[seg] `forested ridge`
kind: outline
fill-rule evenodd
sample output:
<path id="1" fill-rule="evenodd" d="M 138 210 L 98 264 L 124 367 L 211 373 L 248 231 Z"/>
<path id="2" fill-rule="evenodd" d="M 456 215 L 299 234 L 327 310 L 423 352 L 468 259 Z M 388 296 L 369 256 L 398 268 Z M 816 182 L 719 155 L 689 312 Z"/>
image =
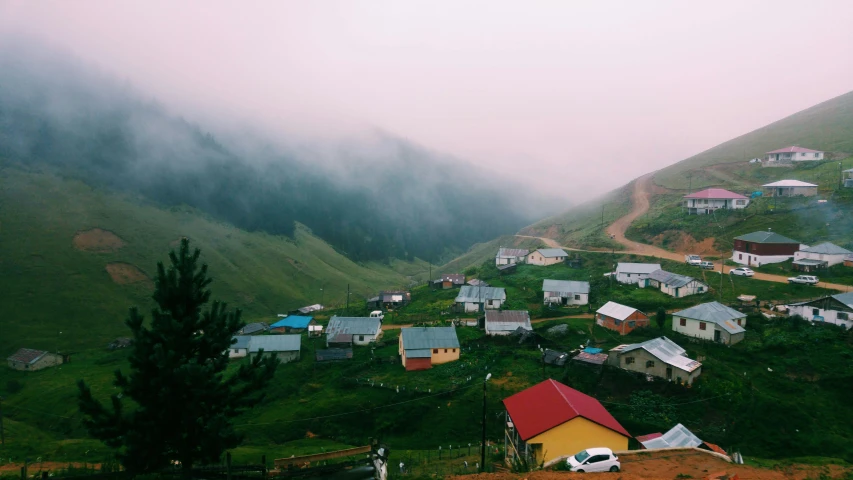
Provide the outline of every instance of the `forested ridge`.
<path id="1" fill-rule="evenodd" d="M 246 230 L 291 236 L 297 221 L 355 261 L 386 260 L 391 258 L 439 260 L 444 255 L 466 249 L 472 244 L 516 231 L 531 221 L 520 188 L 497 183 L 464 162 L 438 155 L 392 135 L 376 134 L 366 144 L 339 145 L 315 156 L 309 148 L 291 149 L 260 140 L 221 139 L 207 132 L 204 128 L 170 113 L 165 107 L 144 98 L 131 88 L 50 53 L 25 60 L 16 52 L 0 50 L 0 161 L 29 167 L 45 165 L 94 185 L 137 194 L 165 206 L 188 205 Z"/>

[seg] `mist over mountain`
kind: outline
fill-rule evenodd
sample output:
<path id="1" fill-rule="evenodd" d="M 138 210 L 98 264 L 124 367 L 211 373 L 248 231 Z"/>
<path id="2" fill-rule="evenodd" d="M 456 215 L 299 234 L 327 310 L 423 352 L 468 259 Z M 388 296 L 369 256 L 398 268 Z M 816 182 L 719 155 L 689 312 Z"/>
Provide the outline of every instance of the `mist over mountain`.
<path id="1" fill-rule="evenodd" d="M 0 161 L 32 168 L 49 167 L 93 185 L 138 194 L 164 206 L 189 205 L 243 229 L 291 236 L 298 221 L 354 260 L 421 259 L 436 260 L 502 234 L 513 233 L 536 218 L 566 206 L 555 202 L 546 202 L 512 182 L 452 157 L 435 153 L 387 133 L 373 132 L 361 138 L 311 144 L 294 139 L 264 139 L 263 134 L 241 135 L 235 132 L 210 133 L 210 129 L 183 119 L 132 87 L 59 52 L 18 42 L 4 42 L 0 50 Z"/>

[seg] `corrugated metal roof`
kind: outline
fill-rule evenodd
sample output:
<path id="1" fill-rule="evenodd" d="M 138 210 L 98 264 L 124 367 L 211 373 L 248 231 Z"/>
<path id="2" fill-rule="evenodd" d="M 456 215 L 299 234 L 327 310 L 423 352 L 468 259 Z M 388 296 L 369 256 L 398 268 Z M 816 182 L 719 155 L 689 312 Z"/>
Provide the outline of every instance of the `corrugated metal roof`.
<path id="1" fill-rule="evenodd" d="M 402 344 L 408 355 L 409 350 L 429 349 L 438 348 L 459 348 L 460 344 L 454 327 L 410 327 L 401 330 Z"/>
<path id="2" fill-rule="evenodd" d="M 713 323 L 719 325 L 725 329 L 731 334 L 739 333 L 746 330 L 735 322 L 738 319 L 746 318 L 747 315 L 731 308 L 714 301 L 697 305 L 693 307 L 674 313 L 673 316 L 677 316 L 695 320 Z"/>
<path id="3" fill-rule="evenodd" d="M 492 310 L 487 310 L 485 314 L 485 328 L 489 331 L 515 331 L 520 327 L 532 331 L 532 327 L 528 311 L 514 310 L 506 310 L 502 311 Z"/>
<path id="4" fill-rule="evenodd" d="M 763 185 L 763 187 L 775 188 L 778 187 L 817 187 L 818 185 L 805 182 L 797 180 L 787 179 L 789 180 L 782 180 L 775 182 Z"/>
<path id="5" fill-rule="evenodd" d="M 535 251 L 544 257 L 549 258 L 562 257 L 566 257 L 569 255 L 565 251 L 559 248 L 549 248 L 545 249 L 538 249 Z"/>
<path id="6" fill-rule="evenodd" d="M 250 341 L 254 337 L 247 335 L 239 335 L 234 337 L 231 339 L 237 341 L 230 346 L 231 349 L 245 349 L 249 348 Z"/>
<path id="7" fill-rule="evenodd" d="M 596 311 L 596 313 L 602 314 L 615 319 L 624 320 L 638 310 L 632 307 L 626 306 L 609 300 L 608 302 Z"/>
<path id="8" fill-rule="evenodd" d="M 331 348 L 327 349 L 316 350 L 315 357 L 317 362 L 332 361 L 338 361 L 352 359 L 353 357 L 353 350 L 350 348 Z"/>
<path id="9" fill-rule="evenodd" d="M 524 249 L 502 248 L 500 247 L 497 256 L 500 257 L 526 257 L 530 250 Z"/>
<path id="10" fill-rule="evenodd" d="M 44 351 L 26 348 L 21 348 L 15 353 L 6 359 L 6 360 L 29 364 L 33 364 L 49 352 Z"/>
<path id="11" fill-rule="evenodd" d="M 622 273 L 650 274 L 650 273 L 661 269 L 660 264 L 642 263 L 621 263 L 621 262 L 617 264 L 617 268 L 616 270 L 617 274 Z"/>
<path id="12" fill-rule="evenodd" d="M 472 279 L 467 282 L 468 285 L 476 287 L 480 287 L 480 286 L 484 287 L 488 287 L 490 285 L 486 282 L 478 279 Z"/>
<path id="13" fill-rule="evenodd" d="M 572 359 L 574 360 L 597 365 L 602 365 L 606 362 L 608 358 L 608 354 L 600 353 L 590 353 L 583 351 L 577 355 Z"/>
<path id="14" fill-rule="evenodd" d="M 663 270 L 657 270 L 649 274 L 649 278 L 660 282 L 671 287 L 676 288 L 684 286 L 695 280 L 695 279 L 691 277 L 673 273 Z"/>
<path id="15" fill-rule="evenodd" d="M 820 244 L 802 249 L 799 251 L 803 252 L 819 254 L 840 255 L 851 254 L 852 252 L 844 248 L 838 246 L 830 242 L 825 242 Z"/>
<path id="16" fill-rule="evenodd" d="M 693 199 L 747 199 L 748 197 L 724 189 L 716 188 L 709 188 L 692 194 L 686 195 L 682 198 Z"/>
<path id="17" fill-rule="evenodd" d="M 249 345 L 249 353 L 255 353 L 262 349 L 266 352 L 276 352 L 299 351 L 301 347 L 301 335 L 268 335 L 266 336 L 253 336 Z"/>
<path id="18" fill-rule="evenodd" d="M 307 316 L 302 316 L 290 315 L 277 322 L 270 325 L 270 328 L 281 328 L 285 327 L 292 328 L 307 328 L 310 323 L 313 319 L 313 317 Z"/>
<path id="19" fill-rule="evenodd" d="M 766 152 L 767 154 L 782 153 L 822 153 L 821 151 L 813 150 L 797 146 L 790 146 L 787 147 L 768 152 Z"/>
<path id="20" fill-rule="evenodd" d="M 702 444 L 702 441 L 680 423 L 659 437 L 655 438 L 642 443 L 646 448 L 664 448 L 687 447 L 697 447 Z"/>
<path id="21" fill-rule="evenodd" d="M 622 353 L 638 349 L 643 349 L 663 362 L 676 367 L 689 373 L 700 367 L 701 363 L 685 356 L 685 350 L 665 336 L 643 342 L 624 346 L 619 349 Z"/>
<path id="22" fill-rule="evenodd" d="M 449 281 L 455 285 L 461 285 L 465 283 L 465 274 L 441 274 L 441 281 Z"/>
<path id="23" fill-rule="evenodd" d="M 817 266 L 824 265 L 828 263 L 827 261 L 811 259 L 800 259 L 798 260 L 794 260 L 792 263 L 796 265 L 811 266 Z"/>
<path id="24" fill-rule="evenodd" d="M 585 281 L 563 280 L 558 280 L 544 279 L 542 288 L 543 292 L 551 292 L 573 294 L 588 294 L 590 290 L 590 283 Z"/>
<path id="25" fill-rule="evenodd" d="M 460 291 L 455 300 L 456 302 L 463 303 L 480 303 L 481 301 L 492 300 L 506 300 L 505 288 L 495 287 L 476 287 L 468 285 L 460 287 Z"/>
<path id="26" fill-rule="evenodd" d="M 314 304 L 305 307 L 299 308 L 298 311 L 303 314 L 311 313 L 311 312 L 315 311 L 319 311 L 323 309 L 323 305 L 319 304 Z"/>
<path id="27" fill-rule="evenodd" d="M 849 306 L 853 307 L 853 292 L 847 292 L 847 293 L 832 295 L 833 298 Z"/>
<path id="28" fill-rule="evenodd" d="M 343 317 L 333 316 L 329 322 L 326 331 L 327 336 L 331 339 L 338 335 L 376 335 L 380 330 L 382 321 L 378 318 L 362 317 Z"/>
<path id="29" fill-rule="evenodd" d="M 568 354 L 565 352 L 549 349 L 544 349 L 543 360 L 546 364 L 553 364 L 559 366 L 564 365 L 567 358 L 568 358 Z"/>
<path id="30" fill-rule="evenodd" d="M 741 240 L 754 243 L 769 244 L 800 244 L 800 242 L 778 234 L 774 232 L 764 231 L 757 231 L 734 238 L 737 240 Z"/>
<path id="31" fill-rule="evenodd" d="M 264 331 L 268 329 L 268 325 L 266 323 L 257 322 L 251 323 L 244 326 L 238 333 L 245 334 L 249 334 Z"/>
<path id="32" fill-rule="evenodd" d="M 405 354 L 407 358 L 431 358 L 432 353 L 432 349 L 406 349 Z M 440 348 L 445 348 L 444 346 Z M 452 348 L 451 346 L 447 348 Z"/>
<path id="33" fill-rule="evenodd" d="M 598 400 L 560 383 L 550 379 L 502 400 L 522 440 L 526 441 L 539 434 L 564 423 L 577 417 L 582 417 L 625 436 L 631 438 L 629 434 Z"/>

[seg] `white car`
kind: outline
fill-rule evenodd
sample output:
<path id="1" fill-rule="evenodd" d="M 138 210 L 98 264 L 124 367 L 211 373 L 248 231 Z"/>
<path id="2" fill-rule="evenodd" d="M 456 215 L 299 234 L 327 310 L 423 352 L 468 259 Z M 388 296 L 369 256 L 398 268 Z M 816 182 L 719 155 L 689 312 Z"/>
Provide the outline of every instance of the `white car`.
<path id="1" fill-rule="evenodd" d="M 745 276 L 750 277 L 754 276 L 754 270 L 753 272 L 750 268 L 744 267 L 740 267 L 736 268 L 730 269 L 729 273 L 732 275 L 741 276 Z"/>
<path id="2" fill-rule="evenodd" d="M 576 472 L 620 472 L 621 464 L 610 448 L 589 448 L 578 453 L 568 458 L 567 463 L 571 471 Z"/>

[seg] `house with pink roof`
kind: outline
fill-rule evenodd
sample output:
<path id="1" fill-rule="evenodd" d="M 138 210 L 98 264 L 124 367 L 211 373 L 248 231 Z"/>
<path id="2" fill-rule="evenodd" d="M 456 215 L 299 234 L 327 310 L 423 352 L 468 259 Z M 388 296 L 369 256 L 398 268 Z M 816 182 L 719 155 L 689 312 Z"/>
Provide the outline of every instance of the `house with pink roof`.
<path id="1" fill-rule="evenodd" d="M 772 164 L 789 164 L 793 162 L 810 161 L 817 161 L 824 160 L 824 152 L 796 146 L 791 146 L 766 153 L 765 161 Z"/>
<path id="2" fill-rule="evenodd" d="M 684 196 L 684 206 L 689 214 L 708 214 L 718 209 L 742 209 L 747 207 L 750 201 L 748 197 L 724 189 L 716 188 L 710 188 Z"/>

